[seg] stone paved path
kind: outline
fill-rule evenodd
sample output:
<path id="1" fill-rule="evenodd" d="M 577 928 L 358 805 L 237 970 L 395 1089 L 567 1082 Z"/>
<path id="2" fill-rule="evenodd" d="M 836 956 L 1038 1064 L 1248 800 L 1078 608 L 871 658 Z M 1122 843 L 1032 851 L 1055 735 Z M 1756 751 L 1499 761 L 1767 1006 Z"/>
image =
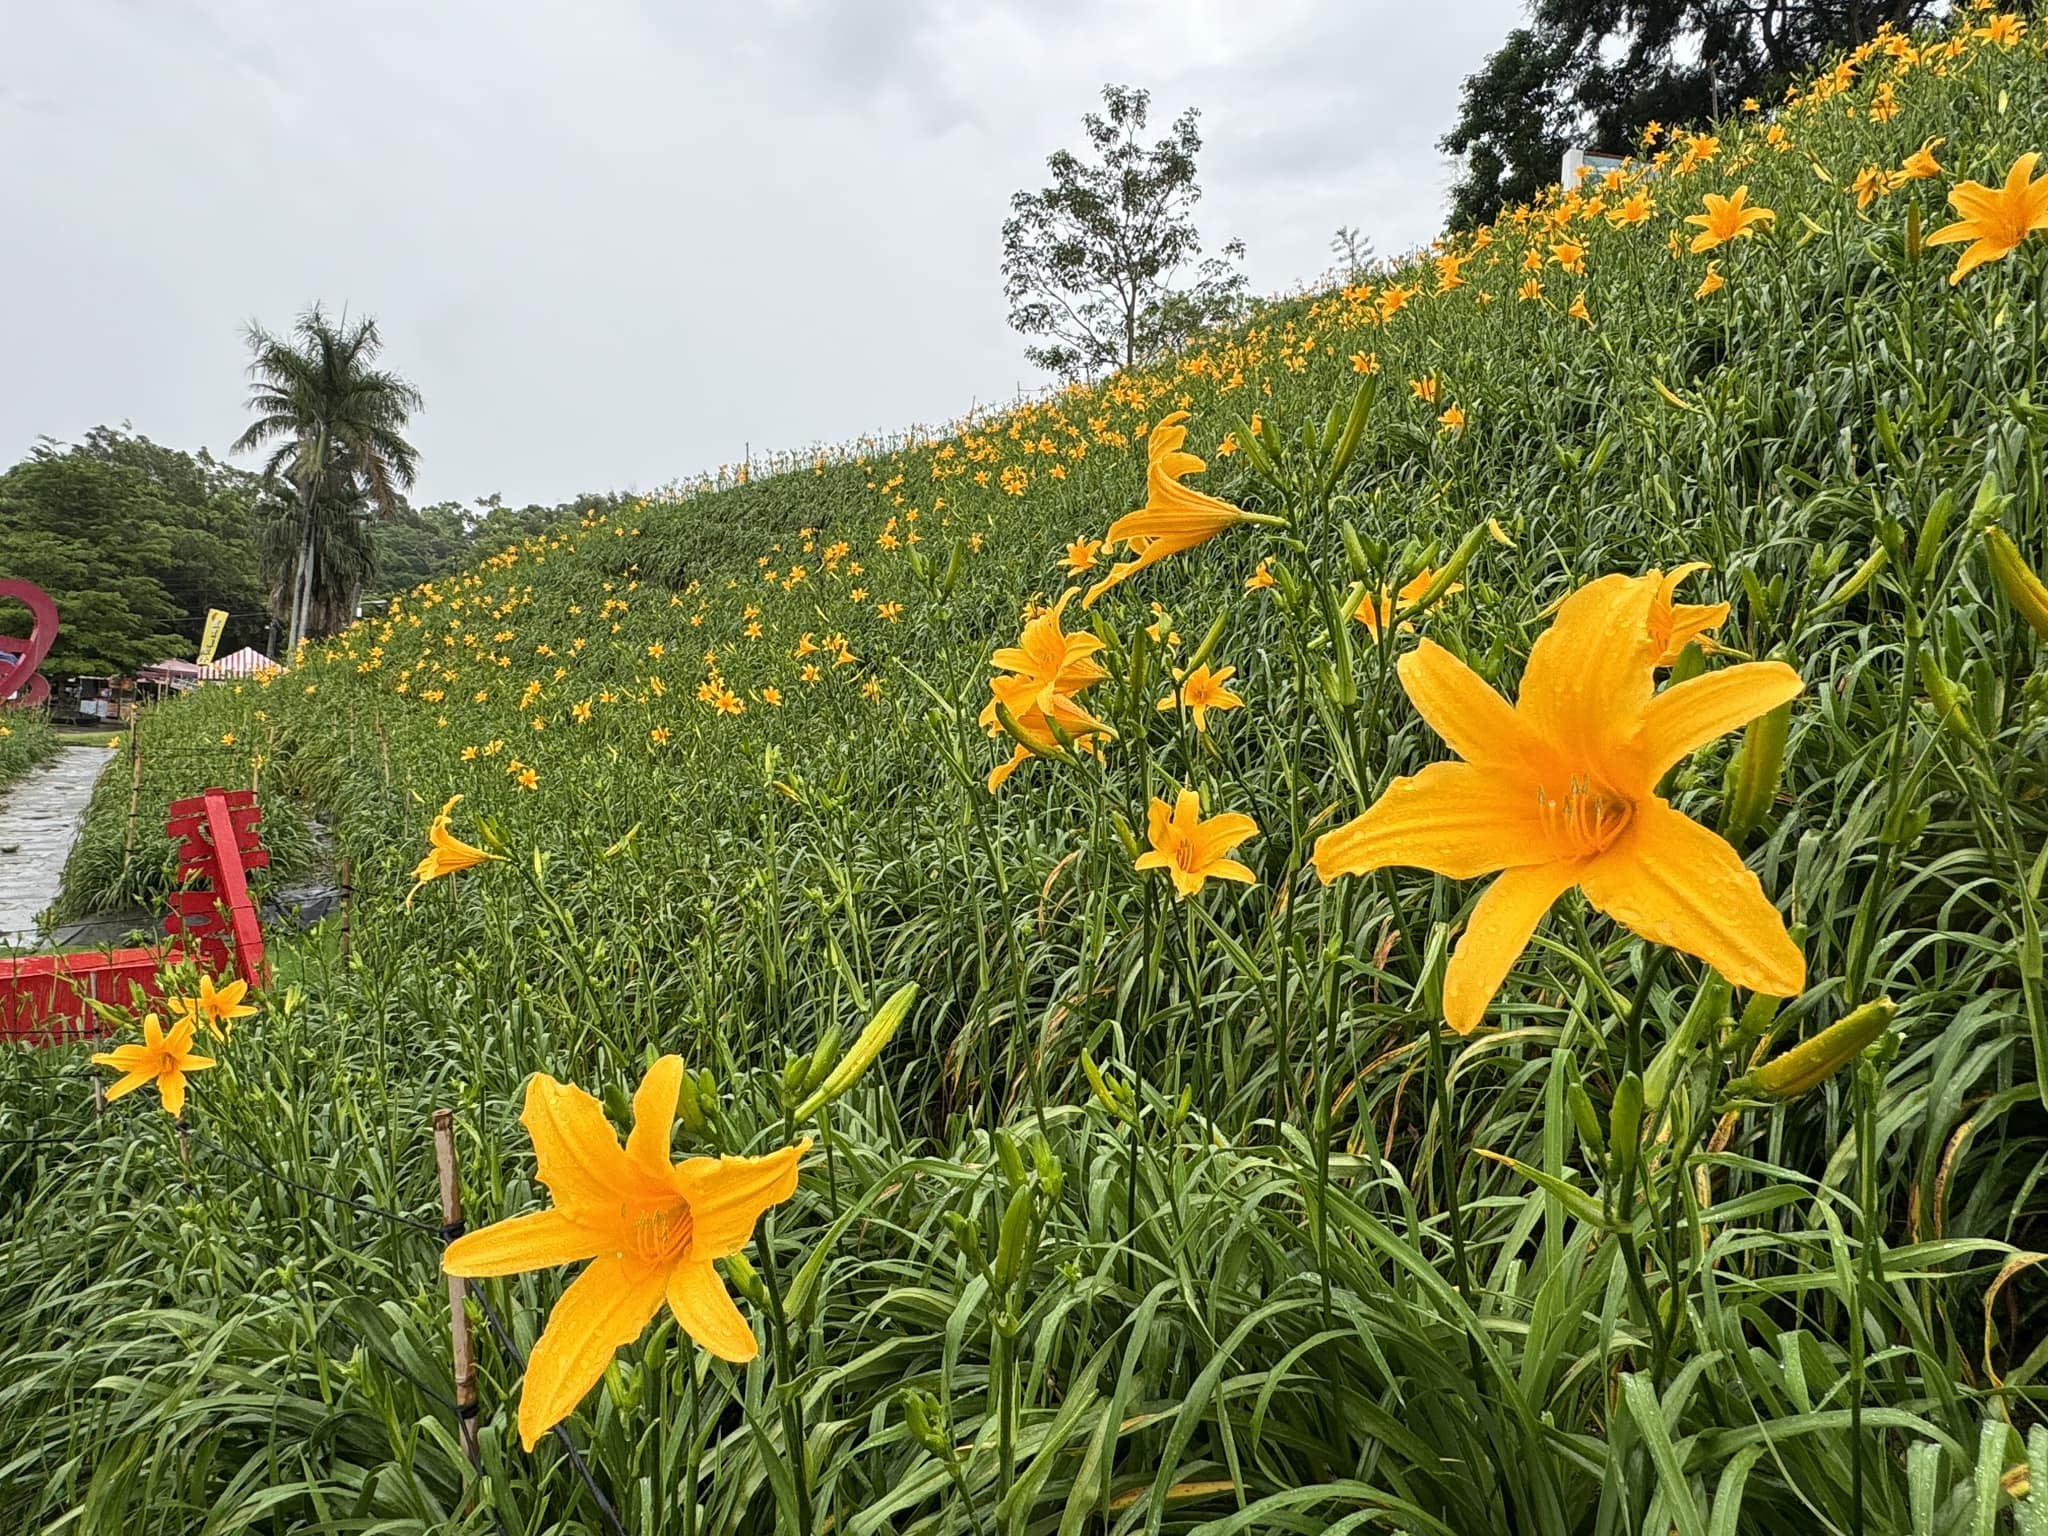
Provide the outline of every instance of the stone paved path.
<path id="1" fill-rule="evenodd" d="M 98 747 L 66 747 L 0 794 L 0 945 L 32 946 L 41 942 L 36 926 L 36 914 L 48 906 L 57 894 L 62 868 L 99 772 L 118 756 Z"/>

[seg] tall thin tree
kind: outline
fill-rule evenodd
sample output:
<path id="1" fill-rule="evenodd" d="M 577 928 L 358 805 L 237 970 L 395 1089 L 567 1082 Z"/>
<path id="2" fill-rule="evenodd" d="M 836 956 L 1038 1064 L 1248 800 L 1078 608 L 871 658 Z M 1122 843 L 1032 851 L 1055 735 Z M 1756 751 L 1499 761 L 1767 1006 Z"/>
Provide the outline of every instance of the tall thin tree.
<path id="1" fill-rule="evenodd" d="M 252 356 L 248 405 L 257 417 L 232 447 L 236 453 L 272 447 L 262 471 L 267 482 L 287 484 L 298 508 L 300 527 L 293 567 L 287 654 L 294 655 L 307 632 L 323 538 L 322 508 L 365 502 L 379 515 L 390 516 L 417 475 L 417 451 L 400 433 L 423 401 L 416 387 L 396 374 L 373 366 L 383 344 L 374 319 L 330 321 L 317 303 L 300 315 L 288 334 L 274 335 L 253 322 L 246 333 Z"/>

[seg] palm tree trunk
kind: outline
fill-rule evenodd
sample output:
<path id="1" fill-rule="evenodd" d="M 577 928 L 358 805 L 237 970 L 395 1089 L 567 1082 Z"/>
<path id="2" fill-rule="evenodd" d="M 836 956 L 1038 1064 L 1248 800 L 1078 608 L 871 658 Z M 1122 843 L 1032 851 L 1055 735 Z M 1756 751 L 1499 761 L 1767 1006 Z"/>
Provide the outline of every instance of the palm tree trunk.
<path id="1" fill-rule="evenodd" d="M 287 649 L 287 665 L 297 654 L 298 648 L 305 636 L 312 595 L 312 565 L 314 550 L 313 506 L 309 486 L 302 485 L 303 529 L 299 552 L 294 572 L 294 586 Z"/>

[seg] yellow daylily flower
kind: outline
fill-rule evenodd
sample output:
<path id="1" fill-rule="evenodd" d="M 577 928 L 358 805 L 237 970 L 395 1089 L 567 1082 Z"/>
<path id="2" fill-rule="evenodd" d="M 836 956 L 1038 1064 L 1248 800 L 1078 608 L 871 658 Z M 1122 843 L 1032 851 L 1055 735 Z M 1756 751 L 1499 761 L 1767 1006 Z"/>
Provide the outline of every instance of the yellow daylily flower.
<path id="1" fill-rule="evenodd" d="M 1655 653 L 1654 666 L 1667 668 L 1675 663 L 1689 642 L 1698 641 L 1703 651 L 1710 653 L 1716 648 L 1708 632 L 1725 623 L 1730 611 L 1730 603 L 1696 605 L 1677 604 L 1673 600 L 1677 586 L 1692 574 L 1711 568 L 1707 562 L 1690 562 L 1676 568 L 1668 574 L 1661 571 L 1649 572 L 1660 583 L 1650 608 L 1649 629 Z"/>
<path id="2" fill-rule="evenodd" d="M 175 1118 L 182 1118 L 188 1073 L 213 1068 L 217 1062 L 192 1052 L 196 1022 L 191 1016 L 178 1020 L 166 1035 L 156 1013 L 149 1013 L 143 1020 L 144 1042 L 117 1046 L 111 1051 L 92 1054 L 93 1064 L 113 1067 L 125 1074 L 106 1090 L 109 1103 L 148 1083 L 155 1083 L 164 1109 Z"/>
<path id="3" fill-rule="evenodd" d="M 696 1157 L 672 1164 L 670 1138 L 684 1070 L 680 1057 L 667 1054 L 650 1067 L 633 1097 L 634 1126 L 623 1148 L 596 1097 L 542 1073 L 530 1078 L 522 1118 L 533 1143 L 539 1176 L 553 1198 L 551 1208 L 501 1221 L 456 1239 L 443 1253 L 444 1272 L 468 1278 L 499 1276 L 590 1260 L 559 1298 L 529 1359 L 518 1408 L 518 1430 L 526 1450 L 571 1411 L 603 1374 L 618 1348 L 637 1340 L 665 1298 L 681 1328 L 706 1351 L 735 1364 L 755 1358 L 758 1344 L 711 1262 L 741 1252 L 763 1212 L 793 1196 L 809 1139 L 764 1157 Z"/>
<path id="4" fill-rule="evenodd" d="M 1733 239 L 1753 237 L 1755 224 L 1776 218 L 1771 209 L 1747 205 L 1747 185 L 1738 187 L 1732 195 L 1725 197 L 1712 193 L 1703 194 L 1704 213 L 1688 216 L 1685 222 L 1700 227 L 1701 233 L 1693 238 L 1689 248 L 1694 254 L 1706 251 Z"/>
<path id="5" fill-rule="evenodd" d="M 1067 546 L 1064 559 L 1064 568 L 1069 574 L 1080 575 L 1094 569 L 1104 541 L 1083 537 L 1075 540 Z"/>
<path id="6" fill-rule="evenodd" d="M 1024 625 L 1017 646 L 999 648 L 990 660 L 1001 674 L 990 680 L 991 697 L 978 719 L 990 736 L 1008 735 L 998 709 L 1009 711 L 1017 737 L 1011 758 L 992 772 L 987 787 L 994 793 L 1026 758 L 1059 752 L 1058 732 L 1085 746 L 1085 738 L 1108 733 L 1108 727 L 1075 702 L 1075 696 L 1107 678 L 1107 672 L 1092 657 L 1103 647 L 1100 639 L 1088 633 L 1065 634 L 1062 629 L 1062 612 L 1075 593 L 1070 588 L 1050 607 Z"/>
<path id="7" fill-rule="evenodd" d="M 1155 796 L 1149 805 L 1148 834 L 1152 849 L 1138 856 L 1135 867 L 1141 871 L 1166 869 L 1180 898 L 1197 893 L 1208 879 L 1217 878 L 1253 884 L 1257 879 L 1247 866 L 1227 856 L 1239 844 L 1259 834 L 1258 826 L 1251 816 L 1228 811 L 1203 821 L 1198 791 L 1183 788 L 1172 808 Z"/>
<path id="8" fill-rule="evenodd" d="M 429 830 L 430 850 L 415 868 L 415 882 L 404 903 L 408 909 L 416 892 L 430 881 L 462 871 L 499 857 L 457 839 L 450 831 L 452 809 L 463 797 L 459 794 L 450 798 L 434 818 Z"/>
<path id="9" fill-rule="evenodd" d="M 1397 611 L 1405 611 L 1425 593 L 1436 579 L 1437 573 L 1433 568 L 1425 567 L 1396 593 L 1383 586 L 1376 602 L 1370 598 L 1362 599 L 1351 617 L 1362 623 L 1376 638 L 1384 626 L 1393 623 Z M 1462 583 L 1453 582 L 1439 595 L 1436 602 L 1464 590 Z M 1400 632 L 1412 632 L 1412 625 L 1402 622 Z M 1508 542 L 1502 535 L 1501 542 Z"/>
<path id="10" fill-rule="evenodd" d="M 1284 527 L 1284 519 L 1244 511 L 1225 501 L 1182 485 L 1181 477 L 1205 470 L 1204 460 L 1182 450 L 1189 412 L 1181 409 L 1169 414 L 1153 427 L 1148 438 L 1148 497 L 1146 507 L 1118 518 L 1108 530 L 1107 542 L 1126 544 L 1136 558 L 1113 567 L 1104 579 L 1090 588 L 1082 599 L 1083 609 L 1091 607 L 1103 593 L 1143 569 L 1196 546 L 1241 523 L 1255 522 Z"/>
<path id="11" fill-rule="evenodd" d="M 1460 757 L 1396 780 L 1365 814 L 1318 839 L 1313 858 L 1323 881 L 1393 866 L 1419 867 L 1456 880 L 1499 873 L 1472 912 L 1445 974 L 1444 1017 L 1461 1034 L 1475 1028 L 1544 914 L 1563 893 L 1577 886 L 1594 906 L 1642 937 L 1699 957 L 1735 985 L 1773 996 L 1795 996 L 1805 985 L 1805 961 L 1759 882 L 1728 843 L 1655 795 L 1662 774 L 1694 750 L 1797 696 L 1803 685 L 1796 671 L 1781 662 L 1752 662 L 1710 672 L 1657 693 L 1650 617 L 1661 576 L 1601 578 L 1571 594 L 1531 651 L 1518 702 L 1512 706 L 1450 652 L 1426 640 L 1397 663 L 1401 683 L 1419 712 Z"/>
<path id="12" fill-rule="evenodd" d="M 1190 711 L 1198 731 L 1206 732 L 1208 710 L 1226 710 L 1241 707 L 1245 701 L 1226 686 L 1235 673 L 1234 665 L 1212 671 L 1205 663 L 1179 678 L 1177 688 L 1158 701 L 1156 709 L 1163 713 L 1183 706 Z"/>
<path id="13" fill-rule="evenodd" d="M 215 1037 L 224 1040 L 229 1037 L 234 1021 L 256 1015 L 257 1008 L 242 1001 L 249 989 L 245 980 L 233 979 L 216 988 L 211 977 L 201 975 L 198 996 L 193 999 L 178 999 L 171 1005 L 180 1020 L 188 1018 L 197 1023 L 203 1022 Z"/>
<path id="14" fill-rule="evenodd" d="M 2031 231 L 2048 228 L 2048 177 L 2031 179 L 2040 154 L 2031 151 L 2016 158 L 2003 185 L 1995 188 L 1973 181 L 1961 182 L 1949 191 L 1948 201 L 1962 218 L 1926 236 L 1928 246 L 1971 240 L 1948 278 L 1952 286 L 1978 266 L 2001 259 L 2017 248 Z"/>

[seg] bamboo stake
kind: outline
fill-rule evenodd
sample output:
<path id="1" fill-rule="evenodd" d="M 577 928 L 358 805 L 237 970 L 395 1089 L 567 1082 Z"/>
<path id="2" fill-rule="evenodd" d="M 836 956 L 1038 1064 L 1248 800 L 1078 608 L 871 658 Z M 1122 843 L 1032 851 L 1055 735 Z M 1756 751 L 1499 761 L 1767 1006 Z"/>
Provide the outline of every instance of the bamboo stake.
<path id="1" fill-rule="evenodd" d="M 479 1410 L 472 1345 L 465 1304 L 465 1281 L 453 1274 L 446 1276 L 451 1312 L 451 1339 L 456 1408 L 464 1450 L 473 1466 L 481 1466 L 476 1423 Z M 433 1115 L 434 1148 L 439 1178 L 444 1231 L 451 1240 L 463 1230 L 462 1206 L 454 1151 L 451 1110 L 439 1109 Z"/>

